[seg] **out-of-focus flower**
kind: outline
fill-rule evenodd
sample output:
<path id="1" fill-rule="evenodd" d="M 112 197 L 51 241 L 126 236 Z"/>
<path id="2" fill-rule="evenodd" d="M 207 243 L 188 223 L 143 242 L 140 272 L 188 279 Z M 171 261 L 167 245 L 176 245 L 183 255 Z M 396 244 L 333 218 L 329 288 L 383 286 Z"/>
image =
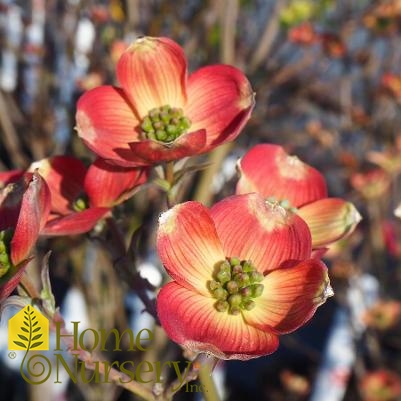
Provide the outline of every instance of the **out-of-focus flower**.
<path id="1" fill-rule="evenodd" d="M 401 173 L 401 157 L 399 149 L 390 148 L 381 152 L 375 151 L 371 151 L 367 153 L 367 160 L 377 165 L 390 174 L 397 174 Z"/>
<path id="2" fill-rule="evenodd" d="M 93 21 L 97 23 L 104 23 L 108 22 L 111 18 L 110 12 L 107 6 L 99 4 L 95 5 L 92 5 L 89 10 L 90 16 Z"/>
<path id="3" fill-rule="evenodd" d="M 280 145 L 262 144 L 254 147 L 239 161 L 238 166 L 240 173 L 240 178 L 237 185 L 236 192 L 238 194 L 257 192 L 268 198 L 274 197 L 283 206 L 298 213 L 307 223 L 312 235 L 313 248 L 323 247 L 338 240 L 348 234 L 352 232 L 362 218 L 352 203 L 336 198 L 328 198 L 326 184 L 323 176 L 314 168 L 304 163 L 295 156 L 289 156 Z"/>
<path id="4" fill-rule="evenodd" d="M 360 391 L 363 401 L 397 401 L 401 395 L 401 378 L 394 372 L 384 369 L 380 369 L 366 374 L 362 379 L 359 386 L 360 387 Z"/>
<path id="5" fill-rule="evenodd" d="M 399 20 L 401 16 L 401 4 L 399 0 L 386 0 L 388 1 L 379 2 L 372 7 L 364 16 L 363 21 L 366 27 L 375 31 L 378 33 L 390 34 L 395 32 L 399 27 Z"/>
<path id="6" fill-rule="evenodd" d="M 89 90 L 94 88 L 104 83 L 104 76 L 99 72 L 93 71 L 81 78 L 76 82 L 78 88 L 83 91 Z"/>
<path id="7" fill-rule="evenodd" d="M 173 280 L 162 288 L 157 299 L 158 314 L 162 325 L 169 337 L 190 351 L 210 353 L 222 359 L 248 359 L 272 353 L 278 348 L 278 335 L 291 332 L 306 323 L 313 315 L 316 310 L 332 293 L 326 267 L 321 261 L 311 258 L 311 239 L 307 225 L 298 216 L 276 204 L 269 203 L 257 193 L 227 198 L 216 204 L 209 210 L 198 202 L 189 202 L 178 205 L 164 213 L 160 218 L 157 242 L 157 248 L 161 260 Z"/>
<path id="8" fill-rule="evenodd" d="M 317 120 L 309 120 L 305 127 L 306 132 L 314 139 L 319 142 L 319 144 L 326 148 L 330 148 L 334 146 L 335 140 L 335 135 L 323 126 L 321 122 Z"/>
<path id="9" fill-rule="evenodd" d="M 371 170 L 367 172 L 360 172 L 352 174 L 350 181 L 353 188 L 359 192 L 364 198 L 369 199 L 376 199 L 384 196 L 389 189 L 391 184 L 391 180 L 387 172 L 380 168 L 376 168 Z"/>
<path id="10" fill-rule="evenodd" d="M 366 126 L 371 122 L 371 118 L 366 112 L 360 105 L 355 105 L 351 107 L 350 112 L 350 116 L 353 122 L 354 123 L 362 127 Z"/>
<path id="11" fill-rule="evenodd" d="M 391 73 L 384 73 L 381 79 L 381 84 L 382 88 L 386 91 L 397 100 L 401 100 L 401 76 Z"/>
<path id="12" fill-rule="evenodd" d="M 390 300 L 388 301 L 380 300 L 364 313 L 363 318 L 364 323 L 369 327 L 384 331 L 393 328 L 400 321 L 401 311 L 401 303 L 398 301 Z"/>
<path id="13" fill-rule="evenodd" d="M 114 40 L 111 46 L 110 51 L 110 56 L 112 61 L 115 66 L 121 57 L 124 52 L 128 47 L 128 45 L 125 41 L 117 39 L 118 40 Z"/>
<path id="14" fill-rule="evenodd" d="M 330 57 L 335 58 L 341 58 L 345 56 L 347 50 L 345 45 L 341 38 L 338 35 L 330 33 L 323 33 L 319 35 L 323 51 Z"/>
<path id="15" fill-rule="evenodd" d="M 310 391 L 310 385 L 309 381 L 305 377 L 293 372 L 289 370 L 284 370 L 280 375 L 280 379 L 282 383 L 286 390 L 292 393 L 302 397 L 307 395 Z"/>
<path id="16" fill-rule="evenodd" d="M 397 233 L 395 222 L 391 220 L 384 220 L 382 223 L 382 229 L 384 244 L 387 251 L 391 256 L 397 257 L 401 255 L 401 244 L 399 241 L 399 236 L 400 232 Z"/>
<path id="17" fill-rule="evenodd" d="M 342 259 L 338 260 L 334 260 L 334 261 L 331 266 L 330 270 L 330 274 L 333 279 L 344 280 L 348 281 L 356 272 L 357 271 L 355 266 L 351 261 L 345 260 L 340 260 Z M 325 256 L 326 258 L 326 253 Z"/>
<path id="18" fill-rule="evenodd" d="M 87 169 L 80 160 L 69 156 L 56 156 L 35 162 L 31 166 L 32 170 L 38 170 L 46 181 L 51 191 L 51 214 L 47 223 L 42 231 L 43 235 L 56 235 L 79 234 L 91 230 L 97 222 L 108 213 L 111 208 L 127 199 L 133 189 L 145 182 L 147 178 L 147 170 L 143 168 L 124 168 L 108 164 L 103 159 L 98 159 Z"/>
<path id="19" fill-rule="evenodd" d="M 304 45 L 312 45 L 318 41 L 318 36 L 313 26 L 310 22 L 305 22 L 301 24 L 293 27 L 289 30 L 288 35 L 288 39 L 293 43 Z"/>
<path id="20" fill-rule="evenodd" d="M 48 187 L 42 177 L 36 172 L 23 174 L 22 178 L 16 182 L 9 184 L 1 190 L 0 195 L 0 300 L 4 299 L 16 288 L 27 265 L 30 259 L 30 253 L 36 242 L 41 231 L 46 223 L 50 209 L 50 192 Z"/>
<path id="21" fill-rule="evenodd" d="M 313 1 L 307 0 L 293 0 L 280 12 L 280 21 L 283 25 L 288 26 L 293 26 L 305 21 L 309 19 L 314 15 L 316 10 L 316 6 Z"/>
<path id="22" fill-rule="evenodd" d="M 78 134 L 92 151 L 114 164 L 129 167 L 155 164 L 160 162 L 180 159 L 184 157 L 208 152 L 217 146 L 236 138 L 247 121 L 254 106 L 254 94 L 248 81 L 241 71 L 231 66 L 219 65 L 203 67 L 187 77 L 187 62 L 182 48 L 170 39 L 166 38 L 143 37 L 136 40 L 123 54 L 117 64 L 117 77 L 122 87 L 101 86 L 83 94 L 78 102 L 76 118 Z"/>

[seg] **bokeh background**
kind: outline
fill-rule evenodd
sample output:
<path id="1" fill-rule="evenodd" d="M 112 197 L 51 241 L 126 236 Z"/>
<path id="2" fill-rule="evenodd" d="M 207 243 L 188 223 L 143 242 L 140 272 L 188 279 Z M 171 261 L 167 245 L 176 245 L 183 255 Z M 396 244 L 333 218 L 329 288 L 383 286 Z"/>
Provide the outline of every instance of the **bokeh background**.
<path id="1" fill-rule="evenodd" d="M 56 154 L 72 154 L 84 160 L 94 159 L 74 132 L 75 102 L 84 91 L 102 84 L 115 83 L 115 65 L 123 49 L 139 35 L 168 36 L 184 47 L 191 71 L 206 64 L 224 63 L 233 64 L 245 72 L 256 92 L 256 105 L 251 119 L 236 142 L 198 159 L 209 167 L 188 175 L 182 199 L 196 199 L 208 204 L 233 193 L 236 180 L 235 162 L 251 146 L 264 142 L 278 143 L 321 171 L 327 179 L 330 195 L 344 198 L 354 203 L 364 218 L 355 233 L 331 248 L 325 258 L 336 295 L 320 308 L 310 323 L 296 333 L 282 337 L 280 350 L 271 356 L 248 362 L 220 363 L 216 369 L 219 389 L 228 401 L 341 401 L 401 401 L 401 224 L 399 217 L 401 158 L 401 1 L 338 0 L 109 0 L 0 0 L 0 170 L 28 167 L 31 162 Z M 53 289 L 66 321 L 80 320 L 90 327 L 151 327 L 154 321 L 146 314 L 135 292 L 119 280 L 112 267 L 112 263 L 92 234 L 84 236 L 40 241 L 37 260 L 48 250 L 53 250 L 50 266 Z M 0 401 L 83 400 L 87 401 L 132 400 L 133 396 L 112 385 L 52 384 L 30 387 L 20 377 L 17 365 L 7 358 L 6 331 L 2 322 L 0 377 Z M 161 206 L 159 192 L 150 188 L 119 208 L 115 213 L 128 233 L 142 225 L 137 254 L 138 267 L 157 287 L 164 278 L 154 250 L 154 229 Z M 153 358 L 178 359 L 182 352 L 158 333 L 158 353 Z M 202 400 L 202 394 L 181 392 L 175 400 Z M 39 268 L 34 262 L 30 268 L 35 275 Z"/>

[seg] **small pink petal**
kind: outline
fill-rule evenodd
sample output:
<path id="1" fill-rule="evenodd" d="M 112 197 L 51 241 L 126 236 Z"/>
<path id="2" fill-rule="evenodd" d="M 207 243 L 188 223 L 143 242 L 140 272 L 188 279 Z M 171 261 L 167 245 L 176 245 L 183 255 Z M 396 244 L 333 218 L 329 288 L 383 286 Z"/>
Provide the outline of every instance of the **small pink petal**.
<path id="1" fill-rule="evenodd" d="M 198 154 L 203 151 L 206 141 L 206 131 L 201 130 L 199 131 L 191 132 L 178 137 L 174 142 L 166 144 L 150 140 L 145 140 L 143 141 L 130 143 L 132 154 L 135 155 L 135 159 L 139 165 L 150 165 L 159 163 L 163 161 L 171 161 Z"/>

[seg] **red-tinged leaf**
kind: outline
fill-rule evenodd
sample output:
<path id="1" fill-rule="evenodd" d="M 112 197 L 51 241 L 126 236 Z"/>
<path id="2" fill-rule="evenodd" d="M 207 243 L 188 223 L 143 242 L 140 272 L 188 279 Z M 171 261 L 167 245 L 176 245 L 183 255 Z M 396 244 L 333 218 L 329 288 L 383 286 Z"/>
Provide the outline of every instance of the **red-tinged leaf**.
<path id="1" fill-rule="evenodd" d="M 11 243 L 11 260 L 14 266 L 18 265 L 26 259 L 27 259 L 32 249 L 36 242 L 40 232 L 47 220 L 50 210 L 50 192 L 47 185 L 41 176 L 35 172 L 31 177 L 30 181 L 26 190 L 23 195 L 17 223 L 15 227 L 15 231 Z"/>
<path id="2" fill-rule="evenodd" d="M 18 285 L 21 279 L 27 265 L 28 265 L 29 259 L 16 267 L 12 267 L 0 280 L 0 302 L 7 298 Z M 29 324 L 25 321 L 23 322 L 29 329 Z"/>

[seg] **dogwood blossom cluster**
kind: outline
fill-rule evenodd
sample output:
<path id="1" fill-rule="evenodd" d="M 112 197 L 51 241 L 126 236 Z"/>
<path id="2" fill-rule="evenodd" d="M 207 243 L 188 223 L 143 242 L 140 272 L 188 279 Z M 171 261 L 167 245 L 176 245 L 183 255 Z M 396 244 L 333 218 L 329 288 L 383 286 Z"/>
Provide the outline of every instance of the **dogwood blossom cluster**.
<path id="1" fill-rule="evenodd" d="M 323 175 L 296 157 L 288 155 L 282 146 L 261 143 L 248 151 L 238 162 L 239 177 L 234 194 L 209 207 L 193 200 L 173 205 L 161 214 L 157 234 L 157 251 L 161 262 L 172 280 L 159 290 L 157 300 L 157 312 L 161 325 L 172 340 L 194 352 L 205 352 L 224 359 L 248 359 L 272 353 L 278 348 L 280 335 L 291 332 L 304 325 L 333 292 L 325 263 L 319 259 L 330 245 L 352 232 L 361 218 L 353 204 L 342 199 L 329 197 Z M 58 236 L 82 234 L 92 230 L 98 222 L 112 215 L 114 207 L 124 202 L 151 181 L 157 166 L 174 163 L 209 152 L 221 144 L 235 140 L 250 118 L 255 102 L 251 84 L 239 69 L 226 65 L 207 66 L 189 74 L 184 50 L 169 38 L 142 37 L 133 42 L 122 54 L 115 68 L 119 86 L 103 85 L 85 92 L 77 102 L 76 127 L 79 136 L 94 155 L 89 165 L 74 156 L 56 155 L 34 162 L 24 171 L 19 170 L 0 173 L 0 296 L 3 300 L 17 287 L 32 256 L 35 244 L 40 236 Z"/>

